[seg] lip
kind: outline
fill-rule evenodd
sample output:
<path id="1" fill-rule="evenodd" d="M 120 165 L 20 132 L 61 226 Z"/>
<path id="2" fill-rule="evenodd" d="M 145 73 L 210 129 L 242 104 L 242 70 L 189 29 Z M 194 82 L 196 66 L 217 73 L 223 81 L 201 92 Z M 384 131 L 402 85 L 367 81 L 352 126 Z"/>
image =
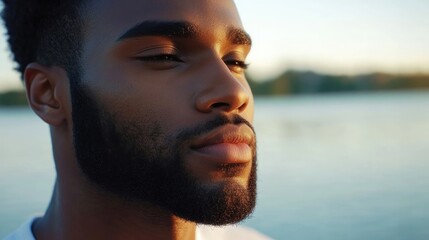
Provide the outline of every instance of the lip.
<path id="1" fill-rule="evenodd" d="M 254 135 L 252 130 L 246 124 L 237 125 L 229 124 L 215 129 L 199 138 L 191 144 L 191 148 L 195 154 L 204 160 L 206 160 L 216 164 L 235 164 L 239 163 L 242 164 L 250 162 L 253 157 L 252 147 L 254 146 Z"/>

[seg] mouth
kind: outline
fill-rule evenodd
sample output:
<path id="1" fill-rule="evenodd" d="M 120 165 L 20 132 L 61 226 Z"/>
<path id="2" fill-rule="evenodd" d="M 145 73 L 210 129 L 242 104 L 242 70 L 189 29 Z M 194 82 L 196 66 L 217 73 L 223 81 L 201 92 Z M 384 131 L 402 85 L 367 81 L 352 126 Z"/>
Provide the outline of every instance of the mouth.
<path id="1" fill-rule="evenodd" d="M 217 165 L 232 164 L 245 164 L 251 162 L 253 155 L 253 149 L 255 138 L 252 130 L 246 124 L 237 125 L 229 124 L 218 128 L 199 138 L 191 144 L 191 150 L 201 158 Z"/>

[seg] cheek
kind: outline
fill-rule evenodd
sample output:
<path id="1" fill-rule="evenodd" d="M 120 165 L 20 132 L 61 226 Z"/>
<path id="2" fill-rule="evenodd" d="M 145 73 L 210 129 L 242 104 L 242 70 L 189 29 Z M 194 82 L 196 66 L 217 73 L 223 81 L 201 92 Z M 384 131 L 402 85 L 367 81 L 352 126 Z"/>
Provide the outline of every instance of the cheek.
<path id="1" fill-rule="evenodd" d="M 195 118 L 192 111 L 192 105 L 187 94 L 183 91 L 156 84 L 147 83 L 145 84 L 136 84 L 130 88 L 126 88 L 123 86 L 118 86 L 102 93 L 100 93 L 103 106 L 107 110 L 118 119 L 135 123 L 141 126 L 144 125 L 148 126 L 156 122 L 161 128 L 160 130 L 165 134 L 170 134 L 183 127 L 191 125 Z"/>
<path id="2" fill-rule="evenodd" d="M 88 84 L 91 90 L 105 107 L 123 115 L 133 116 L 134 115 L 148 114 L 165 116 L 169 112 L 173 113 L 178 110 L 184 111 L 183 107 L 190 104 L 186 96 L 190 94 L 183 91 L 187 89 L 182 89 L 178 85 L 175 80 L 165 74 L 159 73 L 152 73 L 144 72 L 128 65 L 117 62 L 105 66 L 105 71 L 101 71 L 96 76 L 92 76 Z"/>

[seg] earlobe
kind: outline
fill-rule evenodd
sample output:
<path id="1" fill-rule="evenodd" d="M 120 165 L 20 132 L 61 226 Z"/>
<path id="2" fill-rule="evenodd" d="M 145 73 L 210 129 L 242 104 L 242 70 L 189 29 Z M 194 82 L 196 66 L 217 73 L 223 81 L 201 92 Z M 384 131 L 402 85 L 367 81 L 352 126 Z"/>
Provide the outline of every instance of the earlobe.
<path id="1" fill-rule="evenodd" d="M 24 74 L 24 78 L 28 102 L 33 111 L 44 121 L 50 125 L 56 126 L 61 124 L 65 119 L 64 103 L 63 103 L 61 98 L 58 97 L 63 90 L 63 83 L 64 79 L 61 79 L 60 75 L 56 74 L 54 69 L 37 63 L 30 63 L 27 67 Z"/>

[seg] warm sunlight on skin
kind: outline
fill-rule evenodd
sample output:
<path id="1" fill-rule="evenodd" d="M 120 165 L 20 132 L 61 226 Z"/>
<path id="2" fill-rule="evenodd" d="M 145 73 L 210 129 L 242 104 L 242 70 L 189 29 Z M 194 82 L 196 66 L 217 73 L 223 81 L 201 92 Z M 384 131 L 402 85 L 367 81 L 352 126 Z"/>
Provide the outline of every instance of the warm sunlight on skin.
<path id="1" fill-rule="evenodd" d="M 256 134 L 253 126 L 254 110 L 254 98 L 245 74 L 247 67 L 246 59 L 251 49 L 252 39 L 243 26 L 233 0 L 138 0 L 92 0 L 77 4 L 72 0 L 65 3 L 51 2 L 47 5 L 35 2 L 4 2 L 5 8 L 3 16 L 25 86 L 27 101 L 32 111 L 50 127 L 52 151 L 57 175 L 51 200 L 45 213 L 32 219 L 22 230 L 18 229 L 6 239 L 18 239 L 25 231 L 29 239 L 163 239 L 179 240 L 234 239 L 238 236 L 248 239 L 268 239 L 261 234 L 238 227 L 230 231 L 227 225 L 236 224 L 251 216 L 256 205 L 257 175 Z M 221 230 L 204 230 L 199 224 L 220 226 Z M 29 22 L 38 22 L 31 30 L 26 28 Z"/>

